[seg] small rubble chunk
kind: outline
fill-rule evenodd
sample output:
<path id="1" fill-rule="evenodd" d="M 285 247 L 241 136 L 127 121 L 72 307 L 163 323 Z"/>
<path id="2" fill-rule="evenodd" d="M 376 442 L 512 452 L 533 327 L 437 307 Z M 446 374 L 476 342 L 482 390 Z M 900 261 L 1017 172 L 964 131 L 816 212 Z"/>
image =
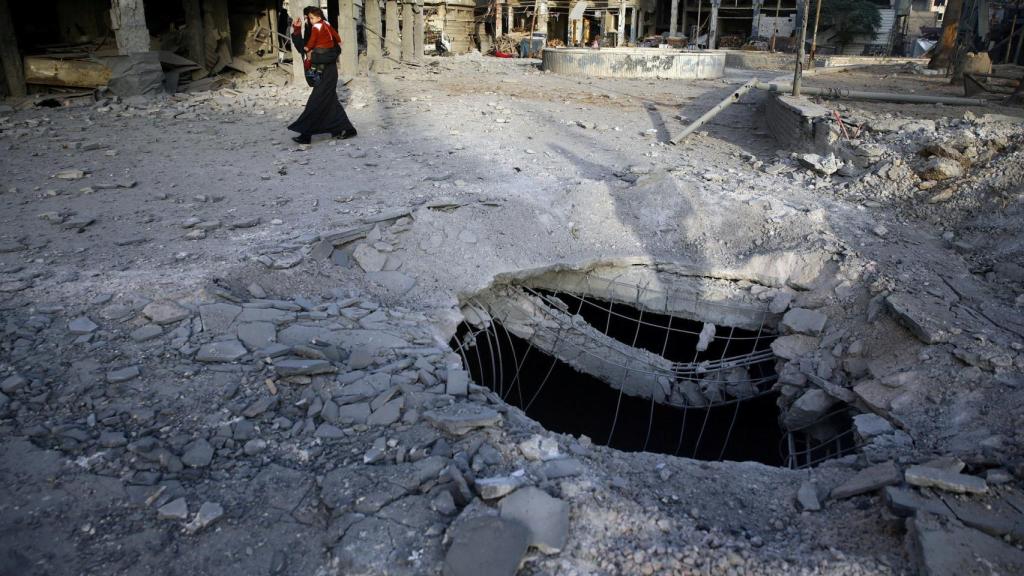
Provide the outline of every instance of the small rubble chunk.
<path id="1" fill-rule="evenodd" d="M 162 519 L 181 520 L 187 519 L 188 515 L 188 509 L 186 500 L 184 497 L 180 497 L 162 506 L 158 510 L 158 518 Z"/>
<path id="2" fill-rule="evenodd" d="M 232 362 L 244 356 L 247 352 L 246 348 L 237 340 L 226 340 L 204 344 L 197 353 L 195 359 L 199 362 L 215 363 Z"/>
<path id="3" fill-rule="evenodd" d="M 193 534 L 209 526 L 222 517 L 224 512 L 223 508 L 220 504 L 211 502 L 204 502 L 193 520 L 186 526 L 186 530 L 189 534 Z"/>
<path id="4" fill-rule="evenodd" d="M 494 516 L 482 516 L 471 518 L 458 525 L 452 532 L 452 544 L 445 557 L 443 572 L 446 576 L 510 576 L 516 573 L 527 550 L 530 540 L 530 533 L 527 527 L 517 521 Z"/>
<path id="5" fill-rule="evenodd" d="M 793 404 L 786 413 L 783 424 L 790 430 L 798 430 L 806 427 L 814 423 L 827 414 L 830 409 L 838 400 L 817 387 L 803 393 Z"/>
<path id="6" fill-rule="evenodd" d="M 968 574 L 1024 574 L 1024 552 L 999 539 L 955 523 L 944 517 L 921 512 L 907 521 L 911 554 L 920 574 L 931 576 L 960 576 Z M 979 559 L 984 559 L 984 569 L 979 573 Z"/>
<path id="7" fill-rule="evenodd" d="M 787 360 L 792 360 L 817 349 L 819 342 L 818 338 L 810 336 L 794 334 L 777 338 L 771 343 L 771 349 L 775 355 Z"/>
<path id="8" fill-rule="evenodd" d="M 801 510 L 812 511 L 817 511 L 821 510 L 821 505 L 818 494 L 818 487 L 816 483 L 812 481 L 806 481 L 801 484 L 796 494 L 797 502 Z"/>
<path id="9" fill-rule="evenodd" d="M 215 451 L 210 443 L 204 439 L 198 439 L 187 445 L 181 458 L 182 462 L 187 466 L 195 468 L 200 468 L 208 466 L 211 462 Z"/>
<path id="10" fill-rule="evenodd" d="M 388 256 L 378 251 L 368 244 L 364 243 L 356 247 L 352 255 L 361 268 L 366 272 L 382 272 Z"/>
<path id="11" fill-rule="evenodd" d="M 71 334 L 80 335 L 90 334 L 98 329 L 100 327 L 86 316 L 82 316 L 68 323 L 68 329 Z"/>
<path id="12" fill-rule="evenodd" d="M 502 418 L 498 412 L 490 408 L 474 404 L 464 404 L 454 404 L 424 413 L 424 418 L 436 428 L 453 435 L 462 435 L 474 429 L 494 426 L 501 422 Z"/>
<path id="13" fill-rule="evenodd" d="M 538 488 L 530 486 L 518 490 L 503 499 L 499 505 L 501 517 L 519 521 L 530 531 L 529 545 L 535 547 L 543 553 L 548 555 L 560 553 L 567 541 L 569 524 L 569 505 L 565 501 L 552 497 Z"/>
<path id="14" fill-rule="evenodd" d="M 963 174 L 963 169 L 960 163 L 952 159 L 939 156 L 935 156 L 928 160 L 922 169 L 919 173 L 921 179 L 939 181 L 958 177 Z"/>
<path id="15" fill-rule="evenodd" d="M 853 419 L 854 426 L 859 436 L 863 439 L 867 439 L 884 434 L 887 434 L 893 431 L 892 425 L 885 419 L 873 413 L 857 414 Z"/>
<path id="16" fill-rule="evenodd" d="M 536 434 L 519 443 L 518 448 L 525 458 L 530 461 L 544 461 L 556 459 L 560 457 L 559 447 L 556 440 Z"/>
<path id="17" fill-rule="evenodd" d="M 138 366 L 133 365 L 108 372 L 107 377 L 108 382 L 113 383 L 119 383 L 128 381 L 140 376 L 140 370 Z"/>
<path id="18" fill-rule="evenodd" d="M 924 466 L 918 465 L 907 469 L 905 473 L 906 483 L 921 487 L 930 487 L 956 493 L 984 494 L 988 492 L 988 486 L 984 479 L 977 477 Z"/>
<path id="19" fill-rule="evenodd" d="M 162 335 L 163 330 L 158 324 L 147 324 L 142 326 L 131 332 L 130 337 L 132 340 L 139 343 L 147 341 Z"/>
<path id="20" fill-rule="evenodd" d="M 803 166 L 809 168 L 822 175 L 828 176 L 837 172 L 843 163 L 832 153 L 824 157 L 817 154 L 801 154 L 797 158 Z"/>
<path id="21" fill-rule="evenodd" d="M 895 485 L 903 481 L 903 476 L 899 469 L 894 462 L 888 461 L 864 469 L 831 491 L 831 499 L 843 499 L 875 491 L 886 486 Z"/>
<path id="22" fill-rule="evenodd" d="M 142 313 L 153 322 L 160 325 L 172 324 L 190 317 L 192 312 L 172 301 L 156 301 L 148 304 L 143 308 Z"/>
<path id="23" fill-rule="evenodd" d="M 455 396 L 464 396 L 468 394 L 469 376 L 467 372 L 460 368 L 449 368 L 447 373 L 446 390 L 447 394 Z"/>
<path id="24" fill-rule="evenodd" d="M 782 329 L 788 333 L 803 334 L 815 336 L 820 335 L 823 330 L 828 318 L 825 314 L 817 311 L 803 308 L 793 308 L 784 314 L 782 321 Z"/>
<path id="25" fill-rule="evenodd" d="M 329 361 L 320 359 L 286 358 L 286 359 L 275 361 L 274 368 L 278 375 L 283 377 L 301 375 L 311 375 L 332 373 L 337 370 Z"/>
<path id="26" fill-rule="evenodd" d="M 520 487 L 522 483 L 521 477 L 515 476 L 503 476 L 501 477 L 494 477 L 477 479 L 475 484 L 477 491 L 481 497 L 486 500 L 491 500 L 503 497 Z"/>

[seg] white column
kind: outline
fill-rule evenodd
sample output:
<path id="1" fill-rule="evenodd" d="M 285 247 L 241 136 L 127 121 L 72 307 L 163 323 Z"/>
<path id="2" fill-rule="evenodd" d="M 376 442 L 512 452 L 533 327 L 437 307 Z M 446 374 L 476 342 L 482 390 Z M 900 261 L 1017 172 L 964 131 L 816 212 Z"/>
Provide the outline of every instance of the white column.
<path id="1" fill-rule="evenodd" d="M 670 22 L 669 31 L 669 35 L 673 37 L 678 36 L 677 27 L 678 18 L 679 0 L 671 0 Z"/>
<path id="2" fill-rule="evenodd" d="M 625 27 L 626 5 L 625 0 L 621 0 L 619 6 L 617 17 L 617 39 L 616 46 L 622 46 L 625 42 Z"/>
<path id="3" fill-rule="evenodd" d="M 119 53 L 123 55 L 150 51 L 150 37 L 146 24 L 143 0 L 114 0 L 110 11 L 112 28 L 115 33 L 115 38 Z"/>
<path id="4" fill-rule="evenodd" d="M 635 5 L 631 10 L 631 19 L 630 42 L 635 45 L 637 40 L 638 26 L 638 9 Z"/>

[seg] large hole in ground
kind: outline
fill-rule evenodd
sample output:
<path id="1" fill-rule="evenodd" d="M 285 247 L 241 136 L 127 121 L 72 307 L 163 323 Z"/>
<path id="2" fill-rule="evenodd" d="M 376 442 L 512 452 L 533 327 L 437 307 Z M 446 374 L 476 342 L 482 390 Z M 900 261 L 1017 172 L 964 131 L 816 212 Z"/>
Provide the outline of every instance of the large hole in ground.
<path id="1" fill-rule="evenodd" d="M 848 411 L 840 408 L 806 430 L 786 431 L 779 425 L 778 394 L 771 389 L 776 380 L 775 357 L 769 353 L 774 334 L 765 329 L 755 330 L 718 326 L 714 336 L 698 347 L 702 331 L 708 327 L 702 322 L 584 296 L 556 292 L 529 291 L 536 298 L 583 321 L 597 332 L 629 347 L 653 353 L 679 367 L 707 364 L 720 368 L 699 375 L 680 370 L 673 376 L 675 383 L 688 384 L 707 395 L 704 400 L 668 403 L 650 394 L 645 397 L 621 393 L 620 388 L 575 367 L 508 329 L 496 317 L 481 325 L 462 324 L 452 343 L 476 383 L 486 386 L 550 430 L 575 435 L 586 435 L 598 444 L 625 451 L 648 451 L 706 460 L 754 461 L 776 466 L 807 467 L 855 449 Z M 739 385 L 715 379 L 739 368 L 744 375 Z"/>

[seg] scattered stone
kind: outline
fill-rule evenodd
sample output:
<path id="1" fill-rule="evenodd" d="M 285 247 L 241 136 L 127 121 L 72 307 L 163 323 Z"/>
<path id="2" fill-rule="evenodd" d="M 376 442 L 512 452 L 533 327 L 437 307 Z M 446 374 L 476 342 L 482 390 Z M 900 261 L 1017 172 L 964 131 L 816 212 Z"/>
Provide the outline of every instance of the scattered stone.
<path id="1" fill-rule="evenodd" d="M 424 418 L 435 427 L 452 435 L 462 435 L 476 428 L 491 427 L 501 422 L 502 418 L 497 411 L 480 405 L 460 403 L 451 405 L 424 413 Z"/>
<path id="2" fill-rule="evenodd" d="M 481 516 L 475 518 L 471 518 L 457 525 L 451 534 L 452 544 L 445 557 L 443 572 L 446 576 L 510 576 L 516 574 L 530 542 L 530 532 L 523 524 L 517 521 L 494 516 Z"/>
<path id="3" fill-rule="evenodd" d="M 189 513 L 185 498 L 181 497 L 174 500 L 162 506 L 158 510 L 158 518 L 162 519 L 181 520 L 187 519 Z"/>
<path id="4" fill-rule="evenodd" d="M 148 304 L 143 308 L 142 313 L 153 322 L 159 325 L 165 325 L 175 323 L 190 317 L 191 312 L 174 302 L 170 301 L 157 301 Z"/>
<path id="5" fill-rule="evenodd" d="M 187 466 L 195 468 L 207 467 L 211 463 L 214 453 L 214 449 L 206 439 L 199 439 L 192 442 L 187 445 L 181 458 L 182 462 Z"/>
<path id="6" fill-rule="evenodd" d="M 382 287 L 388 296 L 393 298 L 401 296 L 410 291 L 416 284 L 415 278 L 401 272 L 395 271 L 382 271 L 380 272 L 368 272 L 366 276 L 368 280 Z"/>
<path id="7" fill-rule="evenodd" d="M 818 311 L 801 308 L 794 308 L 786 312 L 782 320 L 782 327 L 784 331 L 788 333 L 805 334 L 816 336 L 821 334 L 828 319 L 826 315 Z"/>
<path id="8" fill-rule="evenodd" d="M 804 481 L 799 488 L 797 492 L 797 502 L 801 510 L 812 511 L 817 511 L 821 510 L 821 504 L 819 498 L 818 487 L 816 483 L 812 481 Z"/>
<path id="9" fill-rule="evenodd" d="M 267 447 L 267 443 L 264 439 L 252 439 L 246 442 L 243 448 L 243 452 L 247 455 L 252 456 L 263 452 Z"/>
<path id="10" fill-rule="evenodd" d="M 1011 473 L 1004 469 L 990 469 L 986 471 L 986 482 L 991 485 L 1001 485 L 1006 484 L 1012 481 L 1014 477 Z"/>
<path id="11" fill-rule="evenodd" d="M 274 366 L 275 372 L 282 377 L 302 375 L 311 375 L 333 373 L 337 370 L 330 361 L 319 359 L 289 358 L 275 361 Z"/>
<path id="12" fill-rule="evenodd" d="M 484 500 L 491 500 L 503 497 L 520 487 L 522 483 L 521 477 L 515 476 L 505 476 L 476 479 L 475 486 L 478 493 Z"/>
<path id="13" fill-rule="evenodd" d="M 366 424 L 371 425 L 388 426 L 398 421 L 401 416 L 401 410 L 404 404 L 404 399 L 400 397 L 387 402 L 368 417 Z"/>
<path id="14" fill-rule="evenodd" d="M 814 423 L 827 414 L 830 409 L 838 400 L 817 387 L 803 393 L 793 404 L 785 414 L 784 423 L 788 430 L 799 430 L 807 427 Z"/>
<path id="15" fill-rule="evenodd" d="M 875 414 L 869 413 L 856 415 L 853 419 L 855 428 L 858 434 L 861 438 L 866 440 L 883 434 L 887 434 L 893 431 L 892 425 L 885 419 Z"/>
<path id="16" fill-rule="evenodd" d="M 554 480 L 563 478 L 574 477 L 582 475 L 584 471 L 584 467 L 582 463 L 576 459 L 567 458 L 547 461 L 541 467 L 541 473 L 549 480 Z"/>
<path id="17" fill-rule="evenodd" d="M 222 517 L 224 512 L 223 508 L 220 504 L 211 502 L 204 502 L 201 506 L 193 521 L 186 526 L 186 530 L 189 534 L 193 534 L 209 526 Z"/>
<path id="18" fill-rule="evenodd" d="M 6 394 L 12 394 L 29 382 L 28 379 L 18 374 L 14 374 L 4 379 L 2 383 L 0 383 L 0 391 Z"/>
<path id="19" fill-rule="evenodd" d="M 468 394 L 469 376 L 467 372 L 460 368 L 449 368 L 447 372 L 446 389 L 447 394 L 455 396 L 464 396 Z"/>
<path id="20" fill-rule="evenodd" d="M 884 496 L 887 505 L 894 515 L 901 517 L 911 517 L 921 511 L 941 515 L 953 515 L 952 511 L 940 500 L 932 498 L 927 498 L 910 489 L 893 486 L 889 486 L 884 489 Z"/>
<path id="21" fill-rule="evenodd" d="M 1024 574 L 1024 552 L 1003 541 L 973 529 L 967 528 L 944 517 L 922 512 L 907 521 L 909 546 L 913 559 L 920 573 L 930 576 L 960 576 L 968 574 Z M 984 559 L 984 568 L 980 568 L 980 559 Z"/>
<path id="22" fill-rule="evenodd" d="M 565 502 L 552 496 L 533 486 L 521 488 L 503 499 L 499 505 L 501 517 L 521 522 L 530 532 L 529 545 L 535 547 L 543 553 L 548 555 L 560 553 L 567 541 L 569 524 L 569 505 Z"/>
<path id="23" fill-rule="evenodd" d="M 58 173 L 54 174 L 54 178 L 62 180 L 78 180 L 84 178 L 86 174 L 86 172 L 82 170 L 74 169 L 68 169 L 57 172 Z"/>
<path id="24" fill-rule="evenodd" d="M 258 284 L 254 283 L 248 285 L 246 289 L 252 297 L 259 299 L 263 299 L 267 297 L 266 291 Z"/>
<path id="25" fill-rule="evenodd" d="M 329 439 L 338 439 L 345 436 L 344 432 L 339 428 L 329 423 L 323 423 L 315 430 L 314 436 L 318 438 Z"/>
<path id="26" fill-rule="evenodd" d="M 358 347 L 353 349 L 348 360 L 349 367 L 354 370 L 360 370 L 368 367 L 372 365 L 376 359 L 371 350 L 365 347 Z"/>
<path id="27" fill-rule="evenodd" d="M 162 328 L 156 324 L 147 324 L 130 332 L 130 338 L 136 342 L 144 342 L 160 336 L 163 332 Z"/>
<path id="28" fill-rule="evenodd" d="M 779 291 L 772 300 L 769 305 L 769 312 L 773 314 L 781 314 L 787 310 L 793 299 L 793 294 L 785 291 Z"/>
<path id="29" fill-rule="evenodd" d="M 940 181 L 958 177 L 963 174 L 963 169 L 961 164 L 953 159 L 937 156 L 928 160 L 927 162 L 919 173 L 920 177 L 925 180 Z"/>
<path id="30" fill-rule="evenodd" d="M 918 465 L 906 469 L 905 478 L 907 483 L 915 486 L 936 488 L 950 492 L 959 493 L 983 494 L 988 492 L 988 486 L 984 479 L 977 477 L 924 466 Z"/>
<path id="31" fill-rule="evenodd" d="M 90 334 L 98 329 L 100 327 L 84 315 L 69 322 L 68 329 L 71 334 L 80 335 Z"/>
<path id="32" fill-rule="evenodd" d="M 874 491 L 884 487 L 898 484 L 903 481 L 903 476 L 899 469 L 894 462 L 888 461 L 864 469 L 831 491 L 831 499 L 843 499 Z"/>
<path id="33" fill-rule="evenodd" d="M 237 334 L 239 339 L 245 346 L 251 350 L 260 350 L 265 348 L 276 341 L 276 328 L 274 324 L 269 322 L 251 322 L 238 325 Z"/>
<path id="34" fill-rule="evenodd" d="M 362 243 L 354 249 L 353 257 L 362 269 L 366 272 L 382 272 L 388 256 L 378 251 L 368 244 Z"/>
<path id="35" fill-rule="evenodd" d="M 822 175 L 828 176 L 837 172 L 843 163 L 831 152 L 828 156 L 823 157 L 817 154 L 806 154 L 798 155 L 797 158 L 801 164 L 809 168 Z"/>
<path id="36" fill-rule="evenodd" d="M 123 432 L 115 431 L 102 431 L 98 439 L 98 442 L 101 447 L 108 448 L 113 448 L 127 445 L 127 440 Z"/>
<path id="37" fill-rule="evenodd" d="M 817 349 L 819 343 L 819 339 L 813 336 L 799 335 L 795 334 L 780 337 L 775 339 L 770 346 L 775 355 L 787 360 L 792 360 L 809 353 Z"/>
<path id="38" fill-rule="evenodd" d="M 204 331 L 216 334 L 222 334 L 228 332 L 231 326 L 242 311 L 241 307 L 236 305 L 224 303 L 202 304 L 199 309 Z"/>
<path id="39" fill-rule="evenodd" d="M 544 461 L 557 459 L 561 456 L 558 444 L 556 440 L 536 434 L 519 443 L 518 448 L 525 458 L 530 461 Z"/>
<path id="40" fill-rule="evenodd" d="M 237 340 L 226 340 L 204 344 L 197 353 L 195 358 L 197 362 L 217 363 L 232 362 L 244 356 L 247 352 L 246 348 Z"/>
<path id="41" fill-rule="evenodd" d="M 115 383 L 125 382 L 134 379 L 140 375 L 140 370 L 138 366 L 129 366 L 108 372 L 107 377 L 108 382 Z"/>

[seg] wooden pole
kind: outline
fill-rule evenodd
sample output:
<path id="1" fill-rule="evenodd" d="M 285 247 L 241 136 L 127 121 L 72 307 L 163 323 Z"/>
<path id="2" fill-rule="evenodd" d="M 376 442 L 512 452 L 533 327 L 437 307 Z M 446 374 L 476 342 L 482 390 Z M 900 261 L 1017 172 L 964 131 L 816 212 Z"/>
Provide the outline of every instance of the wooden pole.
<path id="1" fill-rule="evenodd" d="M 1017 14 L 1015 13 L 1011 24 L 1011 28 L 1009 36 L 1007 40 L 1007 47 L 1004 59 L 1004 63 L 1009 63 L 1010 59 L 1010 55 L 1013 42 L 1013 38 L 1016 30 Z"/>
<path id="2" fill-rule="evenodd" d="M 14 97 L 25 96 L 27 92 L 21 55 L 18 47 L 8 0 L 0 0 L 0 58 L 3 66 L 8 94 Z"/>
<path id="3" fill-rule="evenodd" d="M 808 67 L 813 69 L 816 50 L 816 41 L 819 25 L 821 7 L 823 0 L 816 0 L 817 3 L 815 19 L 810 52 L 808 60 Z"/>

